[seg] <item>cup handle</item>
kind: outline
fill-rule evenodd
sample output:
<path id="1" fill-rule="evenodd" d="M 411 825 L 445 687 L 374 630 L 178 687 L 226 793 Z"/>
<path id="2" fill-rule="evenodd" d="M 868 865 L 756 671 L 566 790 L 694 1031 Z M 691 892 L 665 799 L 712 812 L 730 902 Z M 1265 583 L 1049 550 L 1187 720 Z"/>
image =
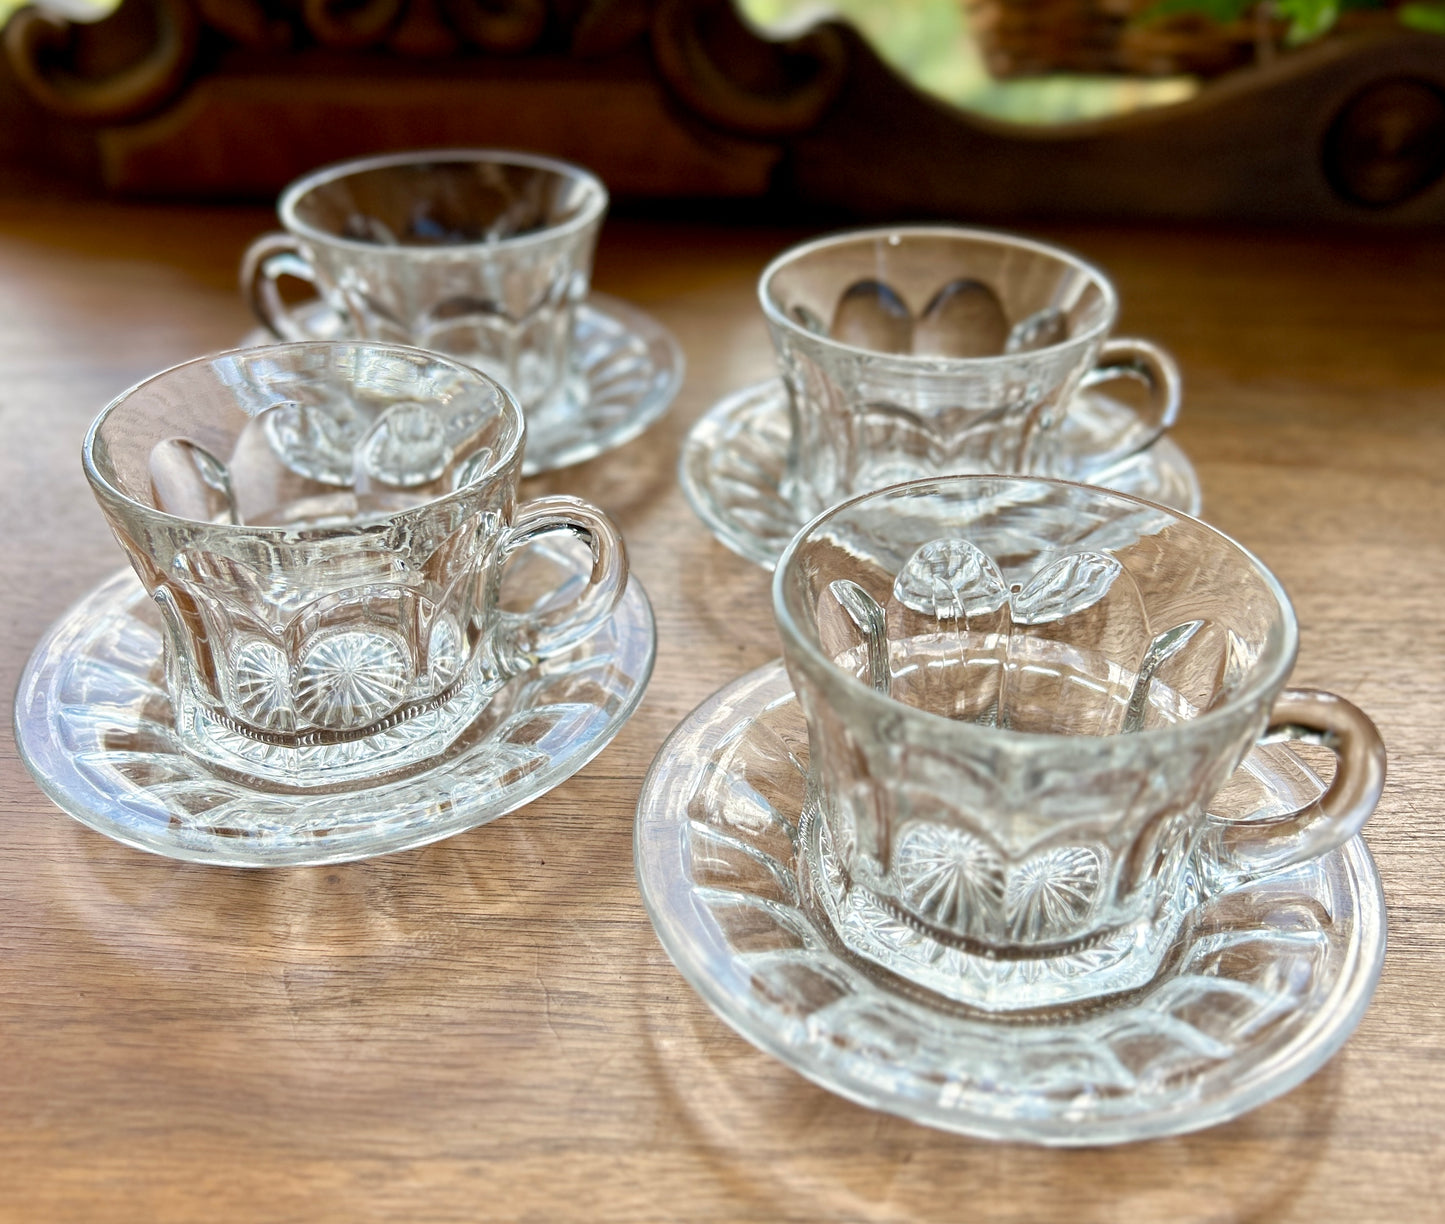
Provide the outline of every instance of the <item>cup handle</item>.
<path id="1" fill-rule="evenodd" d="M 277 287 L 277 281 L 283 275 L 309 282 L 323 298 L 330 296 L 317 271 L 296 238 L 285 232 L 273 232 L 261 236 L 251 243 L 242 260 L 239 279 L 241 292 L 257 319 L 278 339 L 295 341 L 315 338 L 305 331 L 285 304 Z"/>
<path id="2" fill-rule="evenodd" d="M 1271 817 L 1233 820 L 1213 816 L 1207 824 L 1198 850 L 1203 884 L 1209 893 L 1216 893 L 1262 875 L 1317 857 L 1357 835 L 1377 805 L 1385 781 L 1386 751 L 1375 725 L 1361 710 L 1336 694 L 1310 689 L 1285 689 L 1275 701 L 1269 726 L 1258 742 L 1263 745 L 1293 741 L 1327 747 L 1337 756 L 1334 776 L 1322 795 L 1299 809 Z"/>
<path id="3" fill-rule="evenodd" d="M 1147 340 L 1128 338 L 1112 338 L 1102 345 L 1095 367 L 1086 373 L 1080 383 L 1081 390 L 1126 378 L 1141 382 L 1149 391 L 1150 403 L 1141 425 L 1143 430 L 1130 430 L 1118 446 L 1103 454 L 1090 457 L 1082 473 L 1092 477 L 1148 448 L 1178 421 L 1182 400 L 1182 379 L 1176 362 L 1165 350 Z"/>
<path id="4" fill-rule="evenodd" d="M 551 495 L 520 506 L 500 550 L 499 560 L 504 563 L 509 556 L 551 534 L 566 534 L 585 540 L 591 549 L 592 568 L 585 588 L 575 600 L 560 608 L 538 613 L 499 612 L 496 643 L 500 657 L 510 666 L 519 667 L 568 650 L 596 632 L 613 613 L 627 586 L 628 568 L 625 545 L 614 523 L 600 510 L 577 498 Z"/>

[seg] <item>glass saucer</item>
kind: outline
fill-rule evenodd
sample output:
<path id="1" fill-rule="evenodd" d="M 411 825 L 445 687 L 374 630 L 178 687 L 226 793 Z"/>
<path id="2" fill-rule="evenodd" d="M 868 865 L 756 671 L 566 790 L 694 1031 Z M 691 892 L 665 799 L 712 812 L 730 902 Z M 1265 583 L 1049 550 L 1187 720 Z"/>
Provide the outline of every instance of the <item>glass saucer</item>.
<path id="1" fill-rule="evenodd" d="M 780 491 L 790 437 L 786 391 L 781 379 L 774 378 L 733 393 L 713 406 L 688 432 L 679 466 L 679 481 L 695 513 L 719 541 L 745 558 L 770 569 L 806 520 Z M 1197 516 L 1203 503 L 1196 473 L 1181 449 L 1166 436 L 1144 451 L 1113 466 L 1089 481 Z M 1130 408 L 1099 393 L 1081 393 L 1081 401 L 1065 416 L 1065 428 L 1082 438 L 1098 440 L 1090 449 L 1103 450 L 1105 438 L 1116 437 L 1136 418 Z"/>
<path id="2" fill-rule="evenodd" d="M 221 774 L 180 751 L 173 731 L 169 699 L 164 689 L 159 615 L 129 569 L 108 580 L 67 612 L 43 637 L 29 660 L 16 695 L 15 732 L 21 755 L 44 792 L 67 814 L 122 843 L 173 858 L 219 865 L 259 867 L 343 862 L 422 845 L 483 824 L 528 803 L 576 773 L 609 743 L 634 711 L 651 675 L 656 639 L 650 603 L 635 576 L 609 623 L 569 653 L 550 658 L 507 681 L 457 743 L 419 771 L 377 787 L 311 794 L 271 790 Z M 519 554 L 508 569 L 505 591 L 550 583 L 556 599 L 570 598 L 569 582 L 582 582 L 587 566 L 575 555 L 539 544 Z M 559 591 L 557 568 L 565 570 Z"/>
<path id="3" fill-rule="evenodd" d="M 818 890 L 829 887 L 810 855 L 804 810 L 807 731 L 781 662 L 774 662 L 723 688 L 685 719 L 661 749 L 642 788 L 635 826 L 636 869 L 643 897 L 662 945 L 693 987 L 742 1036 L 813 1081 L 860 1104 L 967 1135 L 1056 1145 L 1098 1145 L 1186 1132 L 1229 1120 L 1295 1087 L 1323 1064 L 1354 1030 L 1371 998 L 1386 948 L 1383 898 L 1374 864 L 1359 838 L 1304 866 L 1282 871 L 1215 897 L 1190 913 L 1165 970 L 1140 990 L 1062 1009 L 987 1014 L 946 999 L 847 951 L 825 917 Z M 1254 751 L 1230 782 L 1218 814 L 1236 817 L 1282 811 L 1320 790 L 1318 781 L 1297 756 L 1278 746 Z"/>
<path id="4" fill-rule="evenodd" d="M 609 295 L 594 293 L 576 311 L 574 325 L 574 355 L 585 397 L 563 393 L 547 404 L 526 411 L 527 437 L 522 475 L 531 476 L 584 462 L 634 439 L 663 415 L 681 387 L 685 364 L 682 351 L 673 335 L 646 313 Z M 312 338 L 334 339 L 345 334 L 341 317 L 322 301 L 298 307 L 294 316 Z M 248 348 L 277 342 L 269 332 L 258 328 L 248 333 L 240 343 Z"/>

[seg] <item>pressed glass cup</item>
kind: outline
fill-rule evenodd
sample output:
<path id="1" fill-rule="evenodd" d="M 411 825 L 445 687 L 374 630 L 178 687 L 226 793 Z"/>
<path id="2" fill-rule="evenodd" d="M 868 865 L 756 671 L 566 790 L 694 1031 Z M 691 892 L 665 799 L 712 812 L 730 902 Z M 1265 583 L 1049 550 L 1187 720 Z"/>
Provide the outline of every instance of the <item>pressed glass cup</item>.
<path id="1" fill-rule="evenodd" d="M 280 788 L 304 790 L 375 783 L 426 763 L 456 740 L 512 674 L 541 658 L 564 652 L 600 628 L 625 590 L 627 570 L 622 540 L 603 513 L 573 498 L 553 497 L 515 504 L 525 429 L 520 409 L 507 390 L 473 368 L 434 353 L 366 342 L 315 341 L 219 354 L 185 363 L 136 385 L 103 410 L 84 441 L 84 467 L 98 502 L 164 622 L 165 677 L 183 750 L 219 771 Z M 499 599 L 508 558 L 540 537 L 560 533 L 581 538 L 591 550 L 591 575 L 524 614 L 507 610 Z"/>
<path id="2" fill-rule="evenodd" d="M 1117 293 L 1103 273 L 1066 251 L 1005 234 L 942 225 L 857 230 L 808 242 L 782 253 L 762 274 L 758 291 L 790 400 L 791 442 L 782 492 L 807 517 L 849 497 L 909 479 L 963 473 L 1037 474 L 1072 479 L 1093 479 L 1150 445 L 1178 419 L 1181 382 L 1173 359 L 1152 343 L 1109 336 L 1118 311 Z M 1076 392 L 1121 379 L 1142 383 L 1148 403 L 1124 428 L 1098 438 L 1069 417 Z"/>
<path id="3" fill-rule="evenodd" d="M 253 242 L 242 263 L 241 286 L 259 319 L 280 339 L 307 340 L 306 327 L 287 309 L 276 284 L 286 274 L 308 281 L 342 319 L 346 336 L 419 346 L 463 358 L 504 384 L 527 411 L 560 398 L 582 403 L 587 395 L 571 353 L 574 311 L 588 295 L 593 250 L 609 198 L 601 181 L 581 167 L 529 154 L 490 150 L 436 150 L 371 157 L 332 165 L 296 181 L 283 192 L 277 209 L 286 232 L 265 235 Z"/>
<path id="4" fill-rule="evenodd" d="M 1347 701 L 1323 692 L 1285 688 L 1298 645 L 1295 616 L 1279 583 L 1250 552 L 1198 520 L 1121 494 L 1059 481 L 1027 478 L 957 477 L 901 485 L 844 503 L 803 528 L 778 565 L 773 599 L 787 667 L 808 723 L 810 846 L 825 863 L 822 903 L 843 942 L 857 953 L 960 1002 L 992 1010 L 1059 1005 L 1145 985 L 1163 965 L 1186 913 L 1206 897 L 1253 877 L 1318 856 L 1359 832 L 1383 786 L 1385 753 L 1373 724 Z M 1266 821 L 1219 819 L 1210 806 L 1252 746 L 1281 739 L 1323 744 L 1338 758 L 1334 778 L 1319 803 Z"/>

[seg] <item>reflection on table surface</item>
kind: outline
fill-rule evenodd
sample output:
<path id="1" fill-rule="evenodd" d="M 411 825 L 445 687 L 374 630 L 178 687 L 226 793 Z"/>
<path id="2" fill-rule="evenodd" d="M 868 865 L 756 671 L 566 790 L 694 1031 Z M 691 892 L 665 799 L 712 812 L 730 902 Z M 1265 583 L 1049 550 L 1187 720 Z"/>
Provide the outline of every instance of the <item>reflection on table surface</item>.
<path id="1" fill-rule="evenodd" d="M 776 372 L 753 286 L 766 260 L 804 232 L 621 218 L 604 227 L 594 283 L 672 328 L 688 355 L 688 376 L 674 409 L 635 443 L 574 469 L 525 482 L 520 496 L 575 492 L 615 516 L 658 613 L 658 669 L 638 715 L 585 771 L 524 810 L 439 844 L 365 863 L 260 874 L 185 866 L 124 849 L 66 819 L 33 788 L 7 737 L 0 758 L 6 850 L 0 858 L 0 1021 L 7 1071 L 0 1079 L 0 1213 L 27 1220 L 125 1218 L 747 1220 L 1269 1221 L 1274 1224 L 1427 1218 L 1445 1185 L 1445 1030 L 1440 1019 L 1445 964 L 1439 728 L 1445 721 L 1440 398 L 1445 382 L 1445 250 L 1434 236 L 1053 227 L 1039 235 L 1075 248 L 1115 276 L 1125 305 L 1120 329 L 1157 338 L 1180 359 L 1186 404 L 1174 436 L 1199 471 L 1208 519 L 1256 551 L 1290 591 L 1303 627 L 1296 682 L 1334 687 L 1376 718 L 1391 754 L 1391 781 L 1367 833 L 1390 903 L 1391 947 L 1375 1002 L 1345 1050 L 1301 1088 L 1240 1121 L 1198 1135 L 1105 1151 L 1061 1153 L 973 1142 L 865 1111 L 816 1088 L 734 1036 L 678 976 L 654 938 L 632 879 L 632 811 L 646 766 L 675 722 L 725 682 L 777 656 L 765 572 L 718 545 L 689 511 L 674 476 L 685 429 L 722 396 Z M 0 653 L 8 692 L 42 630 L 121 562 L 78 469 L 80 438 L 98 408 L 139 377 L 233 342 L 251 328 L 233 284 L 240 251 L 271 222 L 266 210 L 0 199 L 0 510 L 8 524 Z"/>

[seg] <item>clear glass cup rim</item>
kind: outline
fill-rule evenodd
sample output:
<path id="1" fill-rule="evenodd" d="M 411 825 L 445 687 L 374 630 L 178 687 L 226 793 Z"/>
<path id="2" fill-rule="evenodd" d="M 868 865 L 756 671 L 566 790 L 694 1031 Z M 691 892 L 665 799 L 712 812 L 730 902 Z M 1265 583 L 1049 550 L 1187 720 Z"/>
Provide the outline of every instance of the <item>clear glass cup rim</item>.
<path id="1" fill-rule="evenodd" d="M 757 291 L 762 310 L 771 324 L 819 348 L 880 363 L 888 363 L 915 373 L 961 373 L 985 367 L 1005 365 L 1077 347 L 1082 348 L 1108 334 L 1118 317 L 1118 295 L 1111 281 L 1100 269 L 1069 250 L 1004 231 L 940 224 L 905 224 L 845 230 L 815 238 L 785 249 L 766 266 L 758 279 Z M 788 316 L 772 296 L 771 280 L 786 267 L 824 251 L 854 243 L 897 240 L 898 244 L 911 238 L 960 239 L 1022 249 L 1057 260 L 1075 269 L 1095 283 L 1104 300 L 1104 311 L 1098 324 L 1084 332 L 1050 345 L 1020 353 L 965 358 L 886 353 L 849 344 L 809 330 Z"/>
<path id="2" fill-rule="evenodd" d="M 576 164 L 536 154 L 503 149 L 462 147 L 404 151 L 350 159 L 325 165 L 296 180 L 283 189 L 276 210 L 286 230 L 313 243 L 361 252 L 401 254 L 409 259 L 503 252 L 547 242 L 582 231 L 597 222 L 608 208 L 609 193 L 598 176 Z M 530 233 L 485 241 L 394 248 L 333 234 L 310 225 L 299 217 L 296 210 L 302 199 L 314 190 L 360 173 L 401 166 L 450 163 L 457 164 L 491 163 L 548 171 L 583 185 L 589 195 L 580 213 L 564 222 Z"/>
<path id="3" fill-rule="evenodd" d="M 923 720 L 935 742 L 1026 744 L 1039 748 L 1063 743 L 1136 741 L 1159 745 L 1190 739 L 1283 685 L 1294 665 L 1298 649 L 1298 622 L 1291 601 L 1276 577 L 1256 555 L 1232 537 L 1194 516 L 1130 495 L 1074 482 L 1042 477 L 987 475 L 930 477 L 860 494 L 825 510 L 798 531 L 778 560 L 772 583 L 773 614 L 785 648 L 784 653 L 801 656 L 814 674 L 829 677 L 848 687 L 850 698 L 872 712 L 874 720 L 885 717 Z M 934 488 L 1003 481 L 1055 488 L 1078 488 L 1093 496 L 1132 503 L 1194 525 L 1223 542 L 1252 567 L 1276 601 L 1282 631 L 1250 669 L 1244 683 L 1222 703 L 1184 721 L 1130 732 L 1088 737 L 1021 731 L 956 720 L 900 702 L 877 691 L 861 678 L 850 674 L 825 654 L 797 623 L 788 606 L 787 593 L 795 554 L 817 530 L 839 514 L 862 503 Z"/>
<path id="4" fill-rule="evenodd" d="M 248 355 L 280 356 L 297 351 L 360 349 L 411 358 L 424 358 L 428 363 L 445 365 L 466 378 L 499 392 L 504 420 L 496 453 L 489 464 L 461 487 L 409 507 L 389 512 L 382 517 L 388 523 L 406 523 L 409 519 L 430 516 L 439 508 L 464 501 L 475 487 L 489 482 L 498 474 L 520 461 L 525 435 L 525 416 L 510 390 L 473 367 L 433 351 L 405 345 L 357 340 L 310 340 L 231 349 L 191 358 L 145 377 L 112 399 L 90 424 L 82 444 L 82 467 L 90 484 L 145 517 L 164 522 L 195 525 L 228 533 L 275 541 L 295 542 L 337 535 L 336 526 L 312 530 L 285 525 L 222 524 L 171 514 L 128 494 L 100 470 L 94 454 L 101 430 L 110 416 L 136 396 L 172 376 L 227 358 Z"/>

